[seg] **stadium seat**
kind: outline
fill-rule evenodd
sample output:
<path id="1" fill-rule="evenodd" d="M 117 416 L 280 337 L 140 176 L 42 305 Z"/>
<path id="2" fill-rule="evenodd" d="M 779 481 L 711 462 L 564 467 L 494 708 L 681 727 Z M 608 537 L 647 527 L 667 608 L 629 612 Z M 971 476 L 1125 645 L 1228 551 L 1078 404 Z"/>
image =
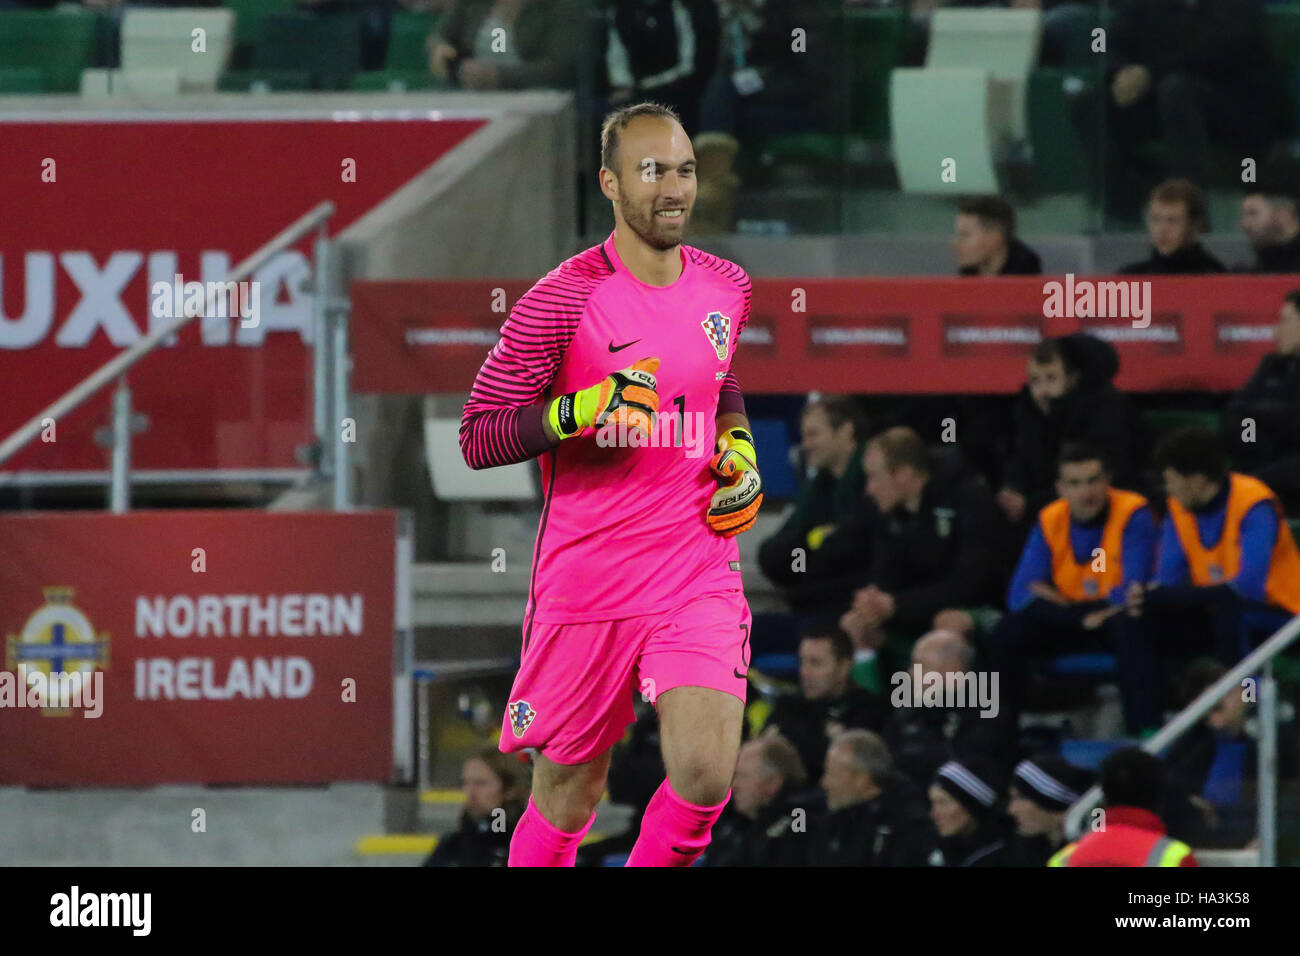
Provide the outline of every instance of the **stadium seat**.
<path id="1" fill-rule="evenodd" d="M 1060 677 L 1071 677 L 1095 679 L 1108 679 L 1116 674 L 1116 659 L 1111 653 L 1079 653 L 1059 656 L 1053 659 L 1047 669 L 1050 674 Z"/>
<path id="2" fill-rule="evenodd" d="M 175 68 L 138 68 L 133 70 L 111 69 L 88 69 L 83 71 L 81 79 L 81 94 L 87 97 L 98 97 L 120 95 L 138 97 L 176 96 L 183 90 L 181 72 Z"/>
<path id="3" fill-rule="evenodd" d="M 459 419 L 438 419 L 427 414 L 424 419 L 425 454 L 435 496 L 442 501 L 531 501 L 538 497 L 532 477 L 534 468 L 532 461 L 474 471 L 465 463 L 459 444 Z"/>
<path id="4" fill-rule="evenodd" d="M 417 71 L 429 74 L 428 38 L 435 32 L 442 14 L 400 11 L 393 14 L 385 63 L 386 71 Z"/>
<path id="5" fill-rule="evenodd" d="M 235 34 L 236 55 L 241 68 L 251 61 L 252 52 L 259 44 L 263 35 L 265 18 L 271 14 L 293 9 L 296 0 L 225 0 L 225 6 L 235 12 Z"/>
<path id="6" fill-rule="evenodd" d="M 179 73 L 181 90 L 214 90 L 229 61 L 233 49 L 235 13 L 228 9 L 148 9 L 128 8 L 123 16 L 121 38 L 121 66 L 125 73 L 136 73 L 142 70 L 174 70 Z M 204 31 L 205 52 L 196 52 L 193 47 L 195 29 Z"/>
<path id="7" fill-rule="evenodd" d="M 776 653 L 755 656 L 751 663 L 752 668 L 769 677 L 792 680 L 798 678 L 799 658 L 797 653 Z"/>
<path id="8" fill-rule="evenodd" d="M 787 454 L 791 441 L 786 422 L 781 419 L 753 419 L 750 424 L 755 443 L 755 450 L 758 456 L 757 464 L 762 480 L 765 498 L 776 499 L 794 498 L 798 491 L 798 481 Z"/>
<path id="9" fill-rule="evenodd" d="M 302 70 L 240 70 L 223 73 L 217 86 L 221 91 L 244 92 L 300 91 L 312 89 L 312 78 L 309 72 Z"/>
<path id="10" fill-rule="evenodd" d="M 917 194 L 999 193 L 994 161 L 1006 125 L 1004 108 L 996 105 L 1000 95 L 988 70 L 978 69 L 899 68 L 892 71 L 890 86 L 890 112 L 895 166 L 903 192 Z M 955 162 L 954 177 L 942 177 L 947 160 Z"/>
<path id="11" fill-rule="evenodd" d="M 423 70 L 390 69 L 357 73 L 352 77 L 351 89 L 358 91 L 403 92 L 411 90 L 422 90 L 440 88 L 440 84 L 427 68 Z"/>
<path id="12" fill-rule="evenodd" d="M 1106 757 L 1114 751 L 1136 745 L 1134 741 L 1124 738 L 1114 739 L 1063 739 L 1060 743 L 1060 756 L 1074 766 L 1097 771 Z"/>
<path id="13" fill-rule="evenodd" d="M 1026 129 L 1024 99 L 1027 80 L 1038 59 L 1042 17 L 1040 11 L 1024 9 L 990 10 L 939 9 L 933 13 L 926 68 L 966 68 L 988 70 L 997 88 L 1005 86 L 1009 112 L 1010 133 L 1015 140 L 1024 139 Z"/>
<path id="14" fill-rule="evenodd" d="M 0 66 L 8 68 L 35 67 L 43 72 L 45 87 L 52 92 L 75 92 L 79 90 L 82 71 L 92 64 L 99 30 L 100 16 L 94 12 L 75 10 L 54 12 L 14 11 L 0 12 Z"/>
<path id="15" fill-rule="evenodd" d="M 844 12 L 848 58 L 849 134 L 875 141 L 889 140 L 889 88 L 891 71 L 902 61 L 907 37 L 908 19 L 906 10 L 878 10 L 848 7 Z"/>
<path id="16" fill-rule="evenodd" d="M 253 66 L 258 69 L 301 70 L 311 73 L 316 88 L 336 90 L 348 88 L 360 65 L 360 17 L 354 13 L 318 14 L 294 10 L 270 14 L 263 21 L 261 38 L 254 51 Z"/>
<path id="17" fill-rule="evenodd" d="M 1047 194 L 1083 190 L 1088 186 L 1088 148 L 1074 120 L 1074 112 L 1078 97 L 1086 95 L 1101 81 L 1097 70 L 1077 68 L 1038 69 L 1029 76 L 1027 97 L 1028 127 L 1035 168 L 1036 187 Z"/>
<path id="18" fill-rule="evenodd" d="M 607 854 L 601 859 L 601 867 L 624 867 L 630 855 L 629 853 L 620 853 L 618 854 Z"/>
<path id="19" fill-rule="evenodd" d="M 0 93 L 45 93 L 47 89 L 44 71 L 35 67 L 0 67 Z"/>
<path id="20" fill-rule="evenodd" d="M 1286 132 L 1294 136 L 1300 129 L 1300 2 L 1287 6 L 1274 6 L 1265 9 L 1266 31 L 1271 51 L 1281 73 L 1280 77 L 1290 110 L 1290 127 Z"/>

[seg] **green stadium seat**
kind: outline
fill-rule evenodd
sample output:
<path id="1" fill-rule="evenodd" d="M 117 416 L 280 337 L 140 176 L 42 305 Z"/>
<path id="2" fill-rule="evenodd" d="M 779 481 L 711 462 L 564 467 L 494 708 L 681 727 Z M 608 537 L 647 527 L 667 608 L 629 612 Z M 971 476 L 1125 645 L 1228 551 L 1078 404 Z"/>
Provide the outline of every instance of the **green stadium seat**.
<path id="1" fill-rule="evenodd" d="M 47 92 L 44 70 L 34 67 L 0 67 L 0 93 L 7 94 L 36 93 L 42 93 Z"/>
<path id="2" fill-rule="evenodd" d="M 28 67 L 43 71 L 45 87 L 52 92 L 78 92 L 82 70 L 92 65 L 98 35 L 100 15 L 94 12 L 74 9 L 67 11 L 0 11 L 0 67 L 15 68 Z"/>
<path id="3" fill-rule="evenodd" d="M 1078 97 L 1090 95 L 1102 79 L 1097 69 L 1068 68 L 1036 69 L 1030 76 L 1027 89 L 1027 104 L 1029 135 L 1034 157 L 1036 185 L 1042 192 L 1053 193 L 1085 190 L 1088 184 L 1087 156 L 1094 146 L 1085 142 L 1074 120 L 1075 106 Z"/>
<path id="4" fill-rule="evenodd" d="M 262 35 L 253 53 L 253 68 L 261 70 L 292 70 L 310 72 L 316 88 L 338 90 L 349 88 L 352 76 L 360 70 L 360 16 L 354 13 L 317 14 L 295 10 L 269 14 L 262 22 Z"/>
<path id="5" fill-rule="evenodd" d="M 1179 428 L 1194 426 L 1211 429 L 1217 433 L 1219 428 L 1220 416 L 1218 412 L 1175 409 L 1153 409 L 1144 411 L 1141 416 L 1144 423 L 1151 432 L 1154 439 L 1158 440 L 1161 436 Z"/>
<path id="6" fill-rule="evenodd" d="M 235 33 L 236 59 L 241 67 L 247 66 L 251 61 L 252 52 L 262 40 L 265 18 L 271 14 L 292 10 L 295 4 L 293 0 L 225 0 L 225 6 L 235 11 L 236 17 Z"/>
<path id="7" fill-rule="evenodd" d="M 441 18 L 441 14 L 401 11 L 393 13 L 385 65 L 387 71 L 428 71 L 429 58 L 427 43 L 429 37 L 436 29 Z"/>
<path id="8" fill-rule="evenodd" d="M 1265 13 L 1268 42 L 1279 71 L 1278 81 L 1284 93 L 1287 109 L 1288 135 L 1294 135 L 1300 128 L 1300 3 L 1289 6 L 1275 6 L 1266 8 Z"/>
<path id="9" fill-rule="evenodd" d="M 441 88 L 442 84 L 427 69 L 415 70 L 390 69 L 357 73 L 352 77 L 351 90 L 360 91 L 401 92 Z"/>
<path id="10" fill-rule="evenodd" d="M 313 89 L 311 72 L 303 70 L 254 70 L 229 70 L 221 76 L 218 85 L 218 89 L 225 92 L 276 91 L 300 91 Z"/>
<path id="11" fill-rule="evenodd" d="M 845 10 L 844 19 L 847 45 L 849 134 L 875 141 L 887 140 L 889 136 L 889 84 L 891 71 L 902 62 L 908 34 L 909 19 L 905 10 L 876 10 L 853 8 Z"/>

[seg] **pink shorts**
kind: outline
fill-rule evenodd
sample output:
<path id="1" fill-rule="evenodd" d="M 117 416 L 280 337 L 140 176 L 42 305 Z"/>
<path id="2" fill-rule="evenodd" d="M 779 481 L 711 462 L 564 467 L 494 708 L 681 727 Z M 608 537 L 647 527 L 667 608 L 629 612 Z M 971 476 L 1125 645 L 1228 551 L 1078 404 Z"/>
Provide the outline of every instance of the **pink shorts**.
<path id="1" fill-rule="evenodd" d="M 503 721 L 499 750 L 508 753 L 534 747 L 554 762 L 571 765 L 593 760 L 615 744 L 635 720 L 634 695 L 641 694 L 654 705 L 661 693 L 679 686 L 699 686 L 724 691 L 745 701 L 750 653 L 751 614 L 742 590 L 734 588 L 694 597 L 670 612 L 610 621 L 563 624 L 533 622 Z"/>

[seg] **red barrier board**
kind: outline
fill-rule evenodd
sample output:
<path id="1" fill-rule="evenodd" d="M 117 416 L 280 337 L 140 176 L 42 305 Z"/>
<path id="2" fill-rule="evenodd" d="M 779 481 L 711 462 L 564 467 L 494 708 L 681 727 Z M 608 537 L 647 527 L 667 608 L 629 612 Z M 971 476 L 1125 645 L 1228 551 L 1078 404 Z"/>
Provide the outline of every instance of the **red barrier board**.
<path id="1" fill-rule="evenodd" d="M 1046 276 L 987 279 L 754 279 L 752 313 L 735 360 L 735 370 L 746 393 L 799 393 L 814 390 L 859 393 L 1009 393 L 1024 383 L 1026 358 L 1040 339 L 1083 330 L 1113 342 L 1120 355 L 1119 387 L 1134 391 L 1191 390 L 1227 391 L 1241 387 L 1272 344 L 1277 314 L 1285 294 L 1300 285 L 1299 277 L 1273 276 L 1156 277 Z M 358 282 L 353 285 L 353 388 L 367 393 L 467 393 L 511 306 L 533 282 L 531 281 Z"/>
<path id="2" fill-rule="evenodd" d="M 391 776 L 396 512 L 289 513 L 195 511 L 130 514 L 41 514 L 0 516 L 6 558 L 0 565 L 0 635 L 5 643 L 5 669 L 0 672 L 0 785 L 79 786 L 135 786 L 168 783 L 234 784 L 388 780 Z M 48 680 L 51 674 L 81 672 L 81 689 Z"/>
<path id="3" fill-rule="evenodd" d="M 0 374 L 6 401 L 0 404 L 0 436 L 6 436 L 110 358 L 171 318 L 155 315 L 155 282 L 212 282 L 316 205 L 330 199 L 338 209 L 328 226 L 333 236 L 369 211 L 482 126 L 485 121 L 436 119 L 422 113 L 401 121 L 347 113 L 332 121 L 250 115 L 245 119 L 0 122 L 0 178 L 7 186 L 0 226 Z M 300 287 L 310 268 L 311 236 L 270 260 L 249 279 L 260 283 L 258 326 L 244 329 L 239 317 L 195 319 L 174 344 L 162 346 L 128 373 L 135 408 L 149 417 L 149 428 L 133 440 L 133 466 L 140 469 L 301 468 L 293 453 L 311 437 L 311 295 Z M 2 467 L 17 470 L 106 469 L 107 451 L 93 442 L 94 430 L 107 423 L 111 389 L 56 424 L 53 441 L 39 439 Z"/>

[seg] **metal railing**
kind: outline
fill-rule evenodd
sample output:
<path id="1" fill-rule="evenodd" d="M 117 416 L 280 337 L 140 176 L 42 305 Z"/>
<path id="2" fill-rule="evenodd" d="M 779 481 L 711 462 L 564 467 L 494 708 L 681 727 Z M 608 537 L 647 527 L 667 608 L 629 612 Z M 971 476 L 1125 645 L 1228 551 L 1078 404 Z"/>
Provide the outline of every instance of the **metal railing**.
<path id="1" fill-rule="evenodd" d="M 1272 669 L 1272 660 L 1300 637 L 1300 615 L 1297 615 L 1199 695 L 1154 735 L 1140 745 L 1143 750 L 1156 755 L 1202 719 L 1230 689 L 1239 689 L 1242 679 L 1260 672 L 1257 701 L 1260 733 L 1258 747 L 1258 823 L 1259 865 L 1275 867 L 1277 835 L 1276 822 L 1277 686 Z M 1094 785 L 1071 808 L 1066 819 L 1065 829 L 1069 839 L 1077 839 L 1082 832 L 1084 816 L 1097 805 L 1102 795 L 1100 785 Z"/>
<path id="2" fill-rule="evenodd" d="M 243 280 L 312 230 L 317 229 L 312 285 L 313 301 L 313 409 L 315 444 L 313 467 L 319 477 L 333 477 L 335 510 L 347 509 L 350 498 L 347 452 L 341 425 L 347 413 L 348 361 L 347 301 L 331 297 L 330 253 L 333 247 L 328 237 L 327 222 L 336 210 L 333 203 L 325 200 L 295 221 L 230 270 L 222 280 L 210 283 L 201 315 L 184 315 L 156 328 L 100 367 L 0 442 L 0 466 L 40 435 L 45 423 L 70 413 L 116 379 L 117 384 L 112 403 L 112 447 L 109 477 L 111 510 L 118 514 L 130 509 L 130 447 L 132 420 L 130 393 L 125 372 L 192 321 L 214 313 L 215 298 L 231 283 Z M 24 482 L 29 485 L 43 483 L 37 479 Z M 64 483 L 55 475 L 49 483 Z"/>

